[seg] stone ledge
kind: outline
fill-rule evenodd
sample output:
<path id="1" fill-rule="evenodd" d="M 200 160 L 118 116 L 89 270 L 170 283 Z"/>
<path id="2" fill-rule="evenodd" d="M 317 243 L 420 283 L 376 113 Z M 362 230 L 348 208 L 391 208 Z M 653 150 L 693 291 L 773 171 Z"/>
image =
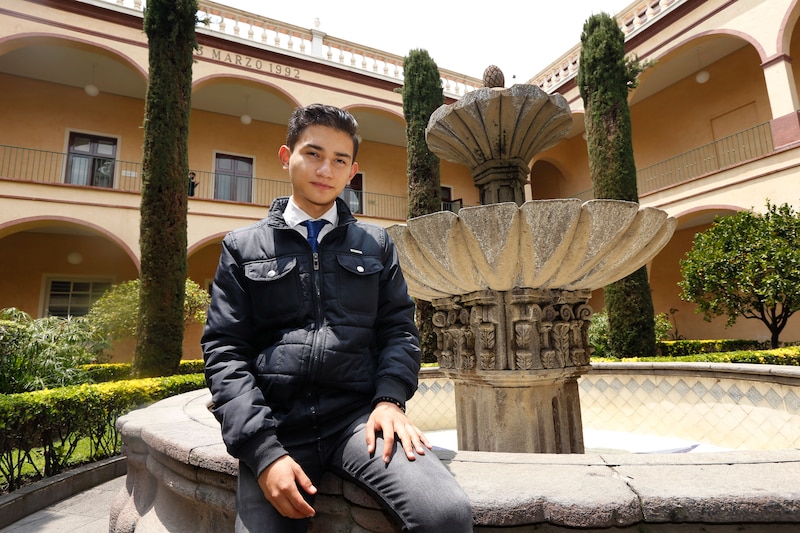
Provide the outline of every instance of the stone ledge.
<path id="1" fill-rule="evenodd" d="M 569 528 L 612 528 L 630 526 L 691 523 L 711 527 L 752 525 L 754 531 L 768 530 L 767 524 L 800 527 L 800 488 L 795 481 L 800 478 L 800 450 L 779 450 L 767 452 L 737 452 L 685 454 L 589 454 L 583 455 L 505 454 L 478 452 L 449 452 L 448 467 L 472 500 L 476 524 L 480 526 L 518 526 L 540 524 Z"/>
<path id="2" fill-rule="evenodd" d="M 584 530 L 591 531 L 684 531 L 798 531 L 800 523 L 800 450 L 789 450 L 678 454 L 521 454 L 435 450 L 472 500 L 477 532 L 503 527 L 503 532 Z M 141 514 L 126 517 L 125 524 L 137 523 L 136 532 L 178 531 L 174 526 L 185 522 L 193 533 L 192 521 L 172 520 L 165 513 L 174 507 L 158 500 L 169 496 L 170 502 L 181 501 L 183 516 L 203 517 L 204 523 L 217 523 L 220 531 L 232 528 L 236 461 L 226 454 L 216 422 L 205 407 L 211 397 L 207 390 L 191 392 L 124 416 L 118 425 L 130 454 L 127 486 L 113 504 Z M 312 531 L 344 530 L 391 532 L 396 530 L 371 498 L 348 483 L 329 477 L 320 487 L 320 498 Z"/>
<path id="3" fill-rule="evenodd" d="M 126 474 L 127 468 L 127 462 L 125 456 L 117 456 L 79 467 L 25 486 L 0 498 L 0 529 L 5 527 L 29 515 L 76 494 Z"/>

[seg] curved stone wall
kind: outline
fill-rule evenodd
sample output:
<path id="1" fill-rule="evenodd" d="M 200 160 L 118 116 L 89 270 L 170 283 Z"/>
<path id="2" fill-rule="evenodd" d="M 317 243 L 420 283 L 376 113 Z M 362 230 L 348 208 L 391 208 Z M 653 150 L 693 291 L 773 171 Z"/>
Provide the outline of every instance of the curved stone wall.
<path id="1" fill-rule="evenodd" d="M 650 531 L 796 531 L 800 526 L 800 449 L 687 454 L 530 454 L 436 451 L 472 499 L 477 532 L 504 526 L 504 531 L 566 531 L 572 528 L 611 529 L 615 531 L 640 531 L 644 525 Z M 128 461 L 127 485 L 112 504 L 110 532 L 160 532 L 233 531 L 236 461 L 228 456 L 221 441 L 218 425 L 207 408 L 211 396 L 206 389 L 170 398 L 122 417 L 118 423 Z M 371 497 L 345 481 L 329 475 L 321 484 L 312 531 L 395 531 Z M 784 382 L 795 395 L 800 388 L 800 372 L 762 366 L 762 377 Z M 694 366 L 680 371 L 697 374 L 712 371 Z M 713 368 L 731 374 L 748 370 L 729 365 L 730 369 Z M 598 375 L 612 376 L 598 366 Z"/>

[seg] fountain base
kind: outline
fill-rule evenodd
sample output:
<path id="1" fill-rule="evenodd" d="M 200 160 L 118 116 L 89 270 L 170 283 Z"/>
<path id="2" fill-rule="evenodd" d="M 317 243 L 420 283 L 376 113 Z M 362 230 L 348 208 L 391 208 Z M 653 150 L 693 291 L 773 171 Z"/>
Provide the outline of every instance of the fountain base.
<path id="1" fill-rule="evenodd" d="M 584 446 L 579 391 L 577 380 L 589 368 L 575 368 L 523 373 L 510 371 L 492 372 L 479 372 L 454 376 L 458 441 L 460 450 L 473 451 L 543 453 L 584 453 Z"/>

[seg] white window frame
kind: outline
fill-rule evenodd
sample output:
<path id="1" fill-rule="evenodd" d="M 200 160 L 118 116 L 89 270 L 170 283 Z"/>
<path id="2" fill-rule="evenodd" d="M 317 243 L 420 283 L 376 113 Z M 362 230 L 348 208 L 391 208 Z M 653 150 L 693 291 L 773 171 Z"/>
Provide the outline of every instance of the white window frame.
<path id="1" fill-rule="evenodd" d="M 50 274 L 44 274 L 42 280 L 41 300 L 40 302 L 39 317 L 46 317 L 51 316 L 49 312 L 52 300 L 51 293 L 51 287 L 53 282 L 68 282 L 71 284 L 78 283 L 103 284 L 114 285 L 114 278 L 109 276 L 72 275 Z M 90 302 L 94 304 L 99 295 Z M 70 291 L 70 300 L 73 294 L 71 286 Z M 92 297 L 91 291 L 89 292 L 90 298 Z M 76 304 L 76 307 L 83 307 Z M 68 309 L 71 305 L 72 304 L 68 304 Z M 70 315 L 73 316 L 82 316 L 80 315 Z"/>

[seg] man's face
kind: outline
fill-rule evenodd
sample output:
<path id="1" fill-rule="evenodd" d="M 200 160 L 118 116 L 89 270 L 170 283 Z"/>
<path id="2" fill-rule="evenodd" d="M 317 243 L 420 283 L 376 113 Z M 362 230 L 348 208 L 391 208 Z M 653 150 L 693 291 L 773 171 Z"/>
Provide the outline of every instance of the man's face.
<path id="1" fill-rule="evenodd" d="M 353 159 L 353 140 L 347 133 L 325 126 L 310 126 L 304 130 L 297 142 L 293 151 L 285 145 L 280 148 L 279 155 L 283 168 L 288 169 L 293 192 L 294 202 L 305 212 L 313 218 L 317 218 L 326 212 L 333 204 L 336 198 L 357 172 L 358 168 L 357 164 Z"/>

